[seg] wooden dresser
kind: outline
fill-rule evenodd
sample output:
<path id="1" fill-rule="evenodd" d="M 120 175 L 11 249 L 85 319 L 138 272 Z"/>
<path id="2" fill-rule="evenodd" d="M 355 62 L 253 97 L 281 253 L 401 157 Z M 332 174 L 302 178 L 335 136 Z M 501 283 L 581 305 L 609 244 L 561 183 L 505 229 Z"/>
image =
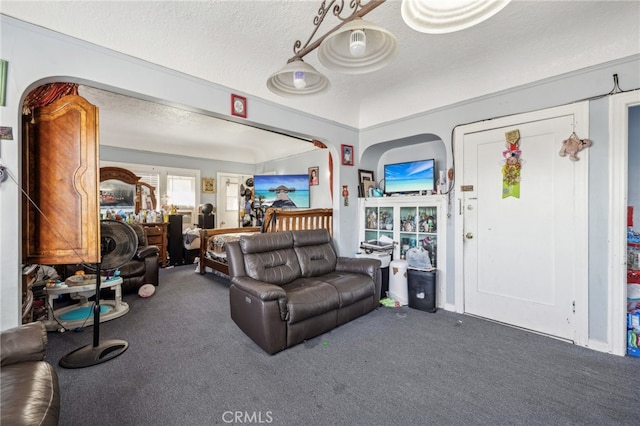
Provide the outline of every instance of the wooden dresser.
<path id="1" fill-rule="evenodd" d="M 159 247 L 159 262 L 162 267 L 166 266 L 168 262 L 167 255 L 167 231 L 168 223 L 164 222 L 157 222 L 153 223 L 140 223 L 144 228 L 146 232 L 148 243 L 150 245 L 155 245 Z"/>

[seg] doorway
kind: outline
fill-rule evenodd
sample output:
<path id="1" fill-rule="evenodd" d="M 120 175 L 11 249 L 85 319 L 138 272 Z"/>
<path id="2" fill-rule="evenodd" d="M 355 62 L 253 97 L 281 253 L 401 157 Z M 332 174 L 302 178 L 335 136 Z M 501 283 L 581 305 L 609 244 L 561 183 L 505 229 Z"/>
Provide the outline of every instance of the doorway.
<path id="1" fill-rule="evenodd" d="M 456 129 L 454 135 L 456 158 L 462 190 L 457 194 L 458 202 L 456 252 L 456 310 L 584 345 L 588 335 L 588 213 L 588 149 L 580 152 L 580 162 L 558 155 L 563 141 L 574 132 L 582 138 L 588 137 L 588 102 L 578 104 L 471 124 Z M 520 196 L 503 197 L 503 153 L 506 149 L 505 132 L 519 130 L 522 163 L 520 177 Z"/>
<path id="2" fill-rule="evenodd" d="M 217 173 L 217 210 L 216 219 L 217 221 L 216 228 L 236 228 L 241 226 L 241 218 L 240 211 L 241 195 L 240 191 L 241 185 L 244 179 L 243 175 L 231 173 Z"/>
<path id="3" fill-rule="evenodd" d="M 609 350 L 613 353 L 619 355 L 626 355 L 626 307 L 627 257 L 626 252 L 627 244 L 627 214 L 629 179 L 629 108 L 637 108 L 640 104 L 640 93 L 636 91 L 611 96 L 609 100 L 609 168 L 610 172 L 609 189 L 610 196 L 609 209 L 608 239 L 609 243 L 608 253 L 609 253 L 608 293 L 610 296 L 608 306 L 608 341 L 610 345 Z"/>

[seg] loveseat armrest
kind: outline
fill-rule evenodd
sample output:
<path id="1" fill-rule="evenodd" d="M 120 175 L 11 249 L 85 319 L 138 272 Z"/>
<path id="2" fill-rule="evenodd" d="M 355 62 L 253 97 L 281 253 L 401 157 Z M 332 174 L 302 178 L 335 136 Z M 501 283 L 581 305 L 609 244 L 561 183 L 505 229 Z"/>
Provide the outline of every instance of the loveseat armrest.
<path id="1" fill-rule="evenodd" d="M 376 271 L 380 268 L 381 264 L 380 260 L 375 259 L 363 258 L 338 257 L 335 271 L 342 272 L 346 272 L 357 273 L 367 275 L 374 281 L 376 280 Z"/>
<path id="2" fill-rule="evenodd" d="M 45 327 L 43 323 L 38 321 L 26 324 L 3 331 L 0 335 L 0 364 L 2 367 L 20 362 L 31 361 L 40 361 L 44 360 L 47 341 L 47 336 Z"/>
<path id="3" fill-rule="evenodd" d="M 135 257 L 138 260 L 143 260 L 147 258 L 148 257 L 155 255 L 159 255 L 159 247 L 154 245 L 147 245 L 149 246 L 144 246 L 142 247 L 136 252 Z"/>
<path id="4" fill-rule="evenodd" d="M 282 287 L 272 284 L 262 282 L 246 276 L 239 276 L 237 277 L 233 277 L 231 281 L 237 288 L 250 294 L 263 301 L 270 300 L 286 299 L 286 292 Z"/>

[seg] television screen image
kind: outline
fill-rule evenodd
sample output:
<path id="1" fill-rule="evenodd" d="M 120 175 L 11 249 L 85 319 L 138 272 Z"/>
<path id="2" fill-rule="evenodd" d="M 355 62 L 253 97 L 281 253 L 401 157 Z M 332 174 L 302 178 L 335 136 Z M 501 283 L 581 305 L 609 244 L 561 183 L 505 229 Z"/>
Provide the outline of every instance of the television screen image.
<path id="1" fill-rule="evenodd" d="M 434 190 L 434 185 L 435 173 L 434 169 L 435 163 L 434 159 L 429 159 L 425 160 L 391 164 L 385 165 L 384 168 L 385 193 L 389 194 L 398 193 L 414 193 L 423 191 Z"/>
<path id="2" fill-rule="evenodd" d="M 264 206 L 286 208 L 310 208 L 309 179 L 308 174 L 297 174 L 295 175 L 258 175 L 254 176 L 254 197 Z"/>

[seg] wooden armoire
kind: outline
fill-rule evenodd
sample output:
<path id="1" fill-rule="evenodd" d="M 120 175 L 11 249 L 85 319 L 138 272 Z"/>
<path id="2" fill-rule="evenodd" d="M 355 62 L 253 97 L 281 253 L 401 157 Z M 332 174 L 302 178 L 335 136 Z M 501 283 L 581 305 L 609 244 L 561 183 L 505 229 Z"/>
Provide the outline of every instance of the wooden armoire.
<path id="1" fill-rule="evenodd" d="M 23 124 L 23 186 L 26 192 L 23 196 L 23 262 L 27 264 L 59 264 L 96 263 L 100 261 L 99 162 L 98 108 L 80 96 L 67 95 L 47 106 L 34 109 L 32 116 L 25 116 Z"/>

